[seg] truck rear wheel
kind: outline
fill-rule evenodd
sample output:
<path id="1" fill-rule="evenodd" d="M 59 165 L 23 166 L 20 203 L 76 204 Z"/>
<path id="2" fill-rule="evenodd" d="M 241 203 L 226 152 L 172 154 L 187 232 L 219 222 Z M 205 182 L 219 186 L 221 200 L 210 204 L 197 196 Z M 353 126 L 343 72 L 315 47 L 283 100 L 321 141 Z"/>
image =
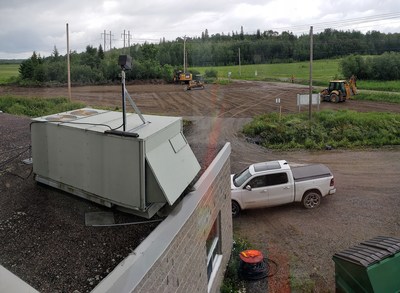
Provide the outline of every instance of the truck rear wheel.
<path id="1" fill-rule="evenodd" d="M 239 205 L 236 201 L 232 201 L 232 217 L 235 217 L 240 213 L 241 209 Z"/>
<path id="2" fill-rule="evenodd" d="M 312 209 L 318 207 L 320 204 L 321 200 L 321 196 L 318 192 L 314 191 L 310 191 L 306 193 L 305 193 L 304 197 L 303 195 L 302 203 L 304 207 L 308 209 Z"/>

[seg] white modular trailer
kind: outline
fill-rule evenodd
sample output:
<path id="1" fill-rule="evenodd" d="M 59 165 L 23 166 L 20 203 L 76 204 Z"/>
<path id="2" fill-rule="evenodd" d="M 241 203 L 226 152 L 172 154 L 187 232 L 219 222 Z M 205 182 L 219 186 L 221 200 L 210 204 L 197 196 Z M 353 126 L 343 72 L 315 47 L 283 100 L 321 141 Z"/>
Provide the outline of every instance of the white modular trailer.
<path id="1" fill-rule="evenodd" d="M 187 141 L 182 132 L 182 118 L 148 115 L 143 115 L 145 124 L 137 114 L 126 113 L 126 131 L 122 131 L 122 113 L 113 111 L 84 108 L 82 109 L 32 119 L 31 128 L 33 171 L 37 181 L 85 198 L 110 207 L 114 205 L 133 213 L 148 218 L 152 217 L 165 203 L 172 205 L 190 184 L 200 170 L 200 166 Z"/>

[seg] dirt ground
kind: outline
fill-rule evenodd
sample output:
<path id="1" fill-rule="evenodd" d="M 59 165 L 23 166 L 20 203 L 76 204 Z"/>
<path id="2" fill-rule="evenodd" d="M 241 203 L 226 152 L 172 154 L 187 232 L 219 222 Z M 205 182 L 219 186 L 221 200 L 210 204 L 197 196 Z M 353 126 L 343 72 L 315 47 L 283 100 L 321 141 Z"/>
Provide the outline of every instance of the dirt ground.
<path id="1" fill-rule="evenodd" d="M 282 113 L 297 113 L 299 109 L 296 104 L 296 94 L 308 94 L 308 87 L 285 83 L 243 82 L 234 82 L 226 86 L 208 85 L 205 90 L 185 91 L 181 85 L 128 85 L 128 91 L 142 112 L 148 114 L 176 115 L 192 121 L 191 130 L 186 136 L 199 160 L 204 160 L 215 147 L 230 141 L 232 146 L 231 163 L 231 172 L 237 172 L 250 163 L 268 160 L 285 159 L 290 162 L 307 163 L 317 162 L 329 165 L 335 176 L 336 194 L 324 198 L 320 207 L 314 210 L 306 210 L 297 204 L 264 209 L 244 211 L 239 217 L 234 219 L 234 234 L 243 237 L 278 263 L 278 272 L 270 278 L 247 285 L 250 292 L 290 292 L 289 281 L 303 284 L 296 292 L 306 291 L 309 285 L 314 282 L 314 292 L 335 292 L 333 254 L 354 245 L 379 235 L 400 237 L 400 198 L 399 194 L 400 160 L 400 146 L 378 149 L 358 150 L 302 151 L 284 152 L 268 150 L 257 145 L 248 143 L 240 133 L 241 127 L 255 115 L 267 112 L 277 112 L 279 108 L 275 102 L 276 97 L 281 99 Z M 121 107 L 120 86 L 75 87 L 72 90 L 72 101 L 81 101 L 91 107 L 102 106 Z M 340 104 L 322 103 L 319 109 L 349 109 L 360 111 L 400 112 L 400 104 L 395 104 L 350 100 Z M 37 97 L 67 96 L 67 88 L 27 89 L 0 87 L 0 95 L 8 94 Z M 301 111 L 309 110 L 304 105 Z M 317 107 L 313 106 L 313 111 L 318 111 Z"/>

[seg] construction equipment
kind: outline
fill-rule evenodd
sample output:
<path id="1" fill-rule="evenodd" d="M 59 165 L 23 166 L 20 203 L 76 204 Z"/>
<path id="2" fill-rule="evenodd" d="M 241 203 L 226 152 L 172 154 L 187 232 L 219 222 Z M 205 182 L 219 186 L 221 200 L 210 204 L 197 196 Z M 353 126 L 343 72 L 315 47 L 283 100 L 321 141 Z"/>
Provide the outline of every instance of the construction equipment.
<path id="1" fill-rule="evenodd" d="M 356 77 L 352 76 L 349 81 L 345 80 L 334 80 L 330 81 L 329 86 L 328 88 L 320 92 L 321 101 L 335 102 L 336 103 L 341 102 L 345 102 L 347 98 L 348 99 L 351 99 L 351 96 L 357 94 L 356 81 Z"/>
<path id="2" fill-rule="evenodd" d="M 194 79 L 194 80 L 189 81 L 188 85 L 186 86 L 185 90 L 200 89 L 204 89 L 204 78 L 200 75 L 196 75 Z"/>
<path id="3" fill-rule="evenodd" d="M 176 70 L 174 74 L 174 83 L 187 84 L 189 84 L 192 79 L 192 74 L 187 72 L 183 72 L 182 70 Z"/>

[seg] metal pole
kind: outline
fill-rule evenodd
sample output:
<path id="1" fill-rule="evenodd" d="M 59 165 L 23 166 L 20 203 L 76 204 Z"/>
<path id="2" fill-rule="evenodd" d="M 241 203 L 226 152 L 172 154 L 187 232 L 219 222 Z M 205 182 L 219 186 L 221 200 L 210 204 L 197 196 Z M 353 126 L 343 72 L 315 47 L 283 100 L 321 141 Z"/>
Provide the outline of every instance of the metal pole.
<path id="1" fill-rule="evenodd" d="M 123 45 L 125 49 L 125 44 L 126 42 L 125 43 L 126 37 L 126 32 L 125 29 L 123 34 L 124 36 L 124 42 L 123 43 L 124 45 Z"/>
<path id="2" fill-rule="evenodd" d="M 106 51 L 106 30 L 104 30 L 104 48 L 103 49 L 105 53 Z"/>
<path id="3" fill-rule="evenodd" d="M 121 74 L 122 80 L 122 98 L 123 122 L 123 131 L 127 130 L 126 129 L 126 108 L 125 91 L 125 72 L 123 69 Z"/>
<path id="4" fill-rule="evenodd" d="M 309 120 L 311 120 L 312 98 L 312 72 L 313 54 L 313 26 L 311 26 L 310 29 L 310 63 L 309 82 Z"/>

